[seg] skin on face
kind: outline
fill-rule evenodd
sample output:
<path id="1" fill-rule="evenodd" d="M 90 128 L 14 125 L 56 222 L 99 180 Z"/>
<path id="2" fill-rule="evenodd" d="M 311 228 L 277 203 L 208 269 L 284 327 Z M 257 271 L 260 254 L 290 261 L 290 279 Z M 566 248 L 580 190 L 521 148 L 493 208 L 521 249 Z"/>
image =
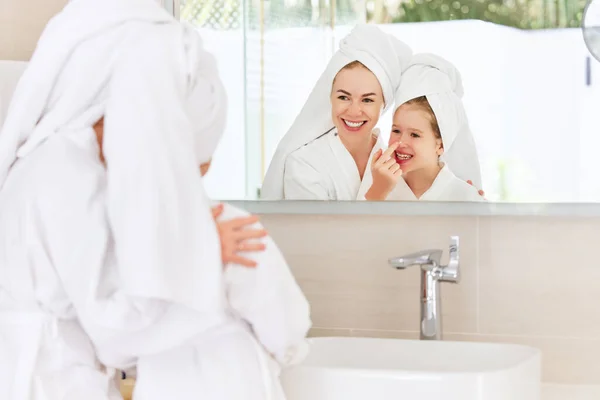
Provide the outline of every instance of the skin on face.
<path id="1" fill-rule="evenodd" d="M 389 144 L 400 142 L 394 154 L 396 161 L 400 166 L 404 176 L 416 171 L 429 172 L 439 171 L 440 167 L 439 162 L 439 158 L 444 152 L 442 141 L 440 138 L 436 138 L 436 134 L 432 126 L 431 116 L 425 111 L 416 105 L 408 104 L 404 104 L 395 111 L 392 128 L 389 141 Z"/>
<path id="2" fill-rule="evenodd" d="M 351 140 L 355 137 L 369 138 L 373 129 L 377 123 L 384 105 L 383 95 L 381 86 L 374 74 L 365 67 L 358 66 L 348 69 L 342 69 L 337 75 L 334 81 L 330 98 L 332 107 L 332 119 L 342 140 L 347 139 Z"/>

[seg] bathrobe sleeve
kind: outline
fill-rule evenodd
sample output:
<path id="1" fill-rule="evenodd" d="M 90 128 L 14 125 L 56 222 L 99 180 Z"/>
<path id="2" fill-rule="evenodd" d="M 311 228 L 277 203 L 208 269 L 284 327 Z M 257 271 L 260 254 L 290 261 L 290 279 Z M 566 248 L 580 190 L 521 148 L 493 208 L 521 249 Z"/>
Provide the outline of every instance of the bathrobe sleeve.
<path id="1" fill-rule="evenodd" d="M 263 240 L 266 246 L 266 251 L 248 253 L 243 255 L 257 262 L 257 268 L 249 268 L 231 264 L 227 265 L 225 271 L 227 295 L 230 306 L 238 316 L 249 324 L 258 340 L 280 365 L 284 367 L 302 361 L 307 352 L 306 336 L 311 326 L 310 309 L 308 302 L 294 278 L 281 252 L 270 236 Z M 249 215 L 227 204 L 221 218 L 225 220 Z M 260 224 L 256 224 L 256 228 L 261 228 Z"/>
<path id="2" fill-rule="evenodd" d="M 289 200 L 331 200 L 331 198 L 326 180 L 310 163 L 299 156 L 298 153 L 294 153 L 289 156 L 285 162 L 284 181 L 284 199 Z"/>

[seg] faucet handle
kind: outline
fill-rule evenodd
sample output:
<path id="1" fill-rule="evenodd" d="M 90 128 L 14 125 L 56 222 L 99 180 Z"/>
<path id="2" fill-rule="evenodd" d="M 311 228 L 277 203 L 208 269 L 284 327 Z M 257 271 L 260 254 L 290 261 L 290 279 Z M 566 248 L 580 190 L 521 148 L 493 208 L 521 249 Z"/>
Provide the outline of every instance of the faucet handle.
<path id="1" fill-rule="evenodd" d="M 387 261 L 393 267 L 397 269 L 404 269 L 413 266 L 431 265 L 433 267 L 439 266 L 442 254 L 442 250 L 436 249 L 432 249 L 428 250 L 425 250 L 399 257 L 392 258 Z"/>
<path id="2" fill-rule="evenodd" d="M 450 240 L 449 253 L 449 260 L 447 265 L 442 268 L 440 280 L 443 281 L 458 283 L 460 279 L 459 258 L 459 236 L 451 236 Z"/>

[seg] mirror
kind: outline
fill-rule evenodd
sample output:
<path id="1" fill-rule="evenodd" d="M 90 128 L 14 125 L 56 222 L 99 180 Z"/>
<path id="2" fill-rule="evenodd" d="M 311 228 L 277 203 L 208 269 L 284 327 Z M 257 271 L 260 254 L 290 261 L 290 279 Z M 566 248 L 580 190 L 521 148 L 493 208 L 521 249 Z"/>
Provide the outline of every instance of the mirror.
<path id="1" fill-rule="evenodd" d="M 342 39 L 358 24 L 365 22 L 402 41 L 414 53 L 432 53 L 443 58 L 459 71 L 464 93 L 460 100 L 475 146 L 481 176 L 479 189 L 484 189 L 487 202 L 545 203 L 566 202 L 600 202 L 600 181 L 596 173 L 596 155 L 600 142 L 600 122 L 596 114 L 600 99 L 600 64 L 587 49 L 591 40 L 581 31 L 586 0 L 340 0 L 333 2 L 326 0 L 215 1 L 181 0 L 179 17 L 197 27 L 208 49 L 216 55 L 229 98 L 229 117 L 226 134 L 215 155 L 207 183 L 211 196 L 225 200 L 259 200 L 263 181 L 278 146 L 300 113 L 317 82 L 338 50 Z M 376 122 L 384 148 L 389 144 L 396 105 L 392 105 Z M 344 156 L 352 168 L 343 170 L 359 176 L 356 159 L 347 152 Z M 416 156 L 416 148 L 408 146 L 403 157 Z M 336 148 L 342 152 L 346 146 L 340 134 Z M 325 114 L 331 113 L 332 104 L 327 97 Z M 312 134 L 315 138 L 324 134 L 326 130 Z M 461 181 L 478 177 L 460 176 Z M 437 150 L 434 139 L 429 149 Z M 453 123 L 443 121 L 444 129 Z"/>
<path id="2" fill-rule="evenodd" d="M 585 42 L 590 52 L 596 59 L 600 61 L 600 1 L 596 0 L 589 0 L 589 2 L 585 9 L 583 21 L 584 36 Z"/>

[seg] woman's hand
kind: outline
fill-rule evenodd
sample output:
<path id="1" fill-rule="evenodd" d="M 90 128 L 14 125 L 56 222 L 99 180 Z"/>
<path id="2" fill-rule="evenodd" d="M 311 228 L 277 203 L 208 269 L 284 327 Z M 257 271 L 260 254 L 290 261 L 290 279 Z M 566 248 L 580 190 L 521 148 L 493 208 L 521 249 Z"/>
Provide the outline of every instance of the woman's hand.
<path id="1" fill-rule="evenodd" d="M 212 208 L 213 217 L 216 223 L 220 238 L 222 259 L 223 264 L 233 263 L 248 267 L 256 267 L 256 262 L 238 255 L 239 252 L 256 252 L 265 250 L 265 245 L 261 243 L 252 243 L 251 240 L 265 237 L 268 232 L 264 229 L 243 229 L 258 222 L 258 217 L 254 216 L 236 218 L 226 221 L 218 221 L 218 217 L 223 213 L 223 205 L 221 204 Z"/>
<path id="2" fill-rule="evenodd" d="M 399 164 L 396 161 L 393 155 L 400 142 L 396 142 L 391 145 L 384 151 L 381 149 L 375 153 L 371 161 L 371 170 L 373 179 L 373 183 L 365 195 L 366 200 L 385 200 L 394 188 L 402 176 L 402 171 Z"/>

